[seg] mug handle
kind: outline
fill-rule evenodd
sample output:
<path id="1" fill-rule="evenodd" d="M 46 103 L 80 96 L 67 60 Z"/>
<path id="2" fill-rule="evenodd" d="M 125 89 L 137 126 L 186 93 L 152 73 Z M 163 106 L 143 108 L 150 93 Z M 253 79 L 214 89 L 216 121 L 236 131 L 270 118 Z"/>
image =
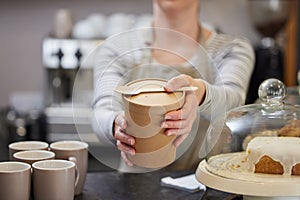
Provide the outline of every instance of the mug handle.
<path id="1" fill-rule="evenodd" d="M 78 184 L 79 180 L 79 171 L 77 167 L 77 161 L 76 157 L 69 157 L 68 160 L 74 163 L 75 163 L 75 186 L 74 187 L 76 188 Z"/>

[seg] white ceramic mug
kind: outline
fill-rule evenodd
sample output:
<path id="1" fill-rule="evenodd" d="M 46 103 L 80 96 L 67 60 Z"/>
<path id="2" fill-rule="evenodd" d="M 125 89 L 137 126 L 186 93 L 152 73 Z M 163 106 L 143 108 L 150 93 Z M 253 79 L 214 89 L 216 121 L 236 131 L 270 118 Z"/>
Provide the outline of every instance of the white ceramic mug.
<path id="1" fill-rule="evenodd" d="M 23 151 L 17 152 L 13 154 L 13 158 L 14 160 L 27 163 L 31 165 L 35 162 L 43 160 L 47 160 L 54 159 L 56 154 L 50 151 L 44 150 L 30 150 L 28 151 Z"/>
<path id="2" fill-rule="evenodd" d="M 63 160 L 42 160 L 44 161 L 39 161 L 32 164 L 33 189 L 34 199 L 37 200 L 52 200 L 56 199 L 69 200 L 74 200 L 74 192 L 75 188 L 78 183 L 79 177 L 78 171 L 74 162 Z"/>
<path id="3" fill-rule="evenodd" d="M 49 144 L 45 142 L 39 141 L 19 141 L 21 142 L 16 142 L 9 144 L 9 156 L 10 160 L 13 160 L 13 154 L 20 151 L 33 150 L 48 150 Z"/>
<path id="4" fill-rule="evenodd" d="M 29 164 L 20 162 L 0 162 L 0 199 L 3 200 L 29 200 L 30 196 L 31 178 L 31 167 Z"/>
<path id="5" fill-rule="evenodd" d="M 87 170 L 88 166 L 88 144 L 84 142 L 78 141 L 59 141 L 50 144 L 50 150 L 55 153 L 56 160 L 57 159 L 64 159 L 74 161 L 76 164 L 80 175 L 79 176 L 79 182 L 76 188 L 75 189 L 75 195 L 78 195 L 82 193 L 86 177 Z"/>

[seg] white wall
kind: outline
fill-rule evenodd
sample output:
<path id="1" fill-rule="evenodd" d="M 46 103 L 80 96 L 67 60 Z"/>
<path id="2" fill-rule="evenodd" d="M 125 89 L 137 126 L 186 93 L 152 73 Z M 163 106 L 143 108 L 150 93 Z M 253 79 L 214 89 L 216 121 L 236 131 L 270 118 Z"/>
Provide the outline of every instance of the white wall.
<path id="1" fill-rule="evenodd" d="M 212 24 L 218 28 L 223 32 L 235 35 L 247 37 L 252 43 L 256 44 L 260 39 L 260 37 L 253 27 L 248 12 L 248 0 L 201 0 L 201 9 L 200 7 L 201 13 L 201 19 Z"/>
<path id="2" fill-rule="evenodd" d="M 50 1 L 42 0 L 31 0 L 27 1 L 15 0 L 7 0 L 1 1 L 0 12 L 0 106 L 7 105 L 11 93 L 17 91 L 43 91 L 44 71 L 41 58 L 41 49 L 42 39 L 48 34 L 52 27 L 54 12 L 60 8 L 67 8 L 71 10 L 74 16 L 75 20 L 79 20 L 92 13 L 98 12 L 105 14 L 120 12 L 141 14 L 142 13 L 152 13 L 151 0 L 111 0 L 107 1 L 103 0 L 54 0 Z M 253 29 L 247 14 L 247 0 L 202 0 L 201 11 L 201 16 L 202 20 L 210 22 L 214 25 L 218 26 L 224 32 L 248 37 L 254 43 L 258 41 L 259 37 Z"/>

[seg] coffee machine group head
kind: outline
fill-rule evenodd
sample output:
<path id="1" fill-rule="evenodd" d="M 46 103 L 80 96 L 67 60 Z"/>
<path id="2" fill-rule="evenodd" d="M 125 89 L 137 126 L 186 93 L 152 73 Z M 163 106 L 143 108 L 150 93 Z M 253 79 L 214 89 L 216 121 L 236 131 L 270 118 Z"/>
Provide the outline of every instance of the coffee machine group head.
<path id="1" fill-rule="evenodd" d="M 48 38 L 43 39 L 43 66 L 45 67 L 46 77 L 46 94 L 45 94 L 47 102 L 45 103 L 49 106 L 60 106 L 63 104 L 67 104 L 72 102 L 72 93 L 75 80 L 77 76 L 81 76 L 80 80 L 82 81 L 82 85 L 87 88 L 93 88 L 93 64 L 86 58 L 91 55 L 91 51 L 99 44 L 99 40 L 80 40 L 68 39 Z"/>

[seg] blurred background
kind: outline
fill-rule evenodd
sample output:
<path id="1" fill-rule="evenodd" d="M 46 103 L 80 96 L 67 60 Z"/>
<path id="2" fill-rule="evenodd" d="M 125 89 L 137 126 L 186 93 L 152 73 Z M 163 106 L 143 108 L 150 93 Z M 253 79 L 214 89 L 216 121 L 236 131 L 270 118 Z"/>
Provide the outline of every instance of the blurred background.
<path id="1" fill-rule="evenodd" d="M 71 0 L 60 0 L 44 1 L 30 0 L 26 1 L 14 0 L 2 0 L 0 8 L 0 106 L 1 111 L 0 132 L 0 160 L 7 159 L 7 144 L 14 141 L 25 140 L 43 140 L 48 142 L 65 139 L 78 139 L 77 129 L 84 133 L 85 140 L 92 144 L 92 148 L 102 148 L 101 151 L 112 151 L 98 146 L 99 142 L 93 133 L 89 123 L 90 112 L 89 107 L 91 102 L 81 105 L 76 115 L 79 127 L 75 127 L 71 103 L 72 87 L 80 65 L 89 52 L 104 39 L 114 34 L 133 28 L 147 26 L 151 20 L 152 4 L 150 0 Z M 298 38 L 299 14 L 299 4 L 297 0 L 201 0 L 201 11 L 200 19 L 206 26 L 219 32 L 240 36 L 248 38 L 255 48 L 256 56 L 256 64 L 251 81 L 246 103 L 253 103 L 257 97 L 257 87 L 265 78 L 274 77 L 280 79 L 289 87 L 294 87 L 298 84 L 297 79 L 297 74 L 299 67 L 299 42 Z M 84 62 L 84 69 L 80 70 L 80 80 L 86 91 L 85 95 L 92 95 L 92 64 Z"/>

